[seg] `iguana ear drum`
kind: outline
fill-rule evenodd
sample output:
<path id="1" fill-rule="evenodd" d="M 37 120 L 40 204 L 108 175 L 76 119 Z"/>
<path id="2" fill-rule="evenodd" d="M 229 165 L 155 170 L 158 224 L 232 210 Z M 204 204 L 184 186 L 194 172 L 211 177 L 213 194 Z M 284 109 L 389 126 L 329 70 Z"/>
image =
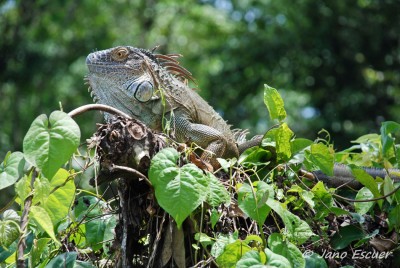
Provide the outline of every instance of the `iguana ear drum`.
<path id="1" fill-rule="evenodd" d="M 135 91 L 134 96 L 138 101 L 142 102 L 146 102 L 150 100 L 152 98 L 153 94 L 154 88 L 153 84 L 148 81 L 144 81 L 139 84 L 138 85 Z"/>

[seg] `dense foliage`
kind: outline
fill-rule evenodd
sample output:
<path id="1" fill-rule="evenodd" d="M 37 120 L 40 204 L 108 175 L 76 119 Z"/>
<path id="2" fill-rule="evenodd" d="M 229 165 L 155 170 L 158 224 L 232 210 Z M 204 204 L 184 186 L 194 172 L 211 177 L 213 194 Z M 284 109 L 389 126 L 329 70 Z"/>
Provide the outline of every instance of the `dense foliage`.
<path id="1" fill-rule="evenodd" d="M 335 154 L 329 141 L 320 138 L 314 141 L 295 137 L 286 120 L 287 115 L 282 98 L 275 89 L 265 85 L 264 100 L 275 126 L 266 133 L 261 146 L 250 148 L 237 159 L 218 159 L 222 168 L 213 172 L 200 169 L 196 160 L 190 156 L 192 148 L 188 147 L 180 153 L 173 147 L 162 149 L 152 158 L 147 181 L 152 187 L 151 193 L 142 193 L 142 202 L 153 199 L 139 215 L 142 226 L 159 217 L 155 212 L 159 206 L 172 217 L 163 217 L 178 230 L 185 230 L 185 239 L 192 241 L 184 256 L 180 250 L 183 244 L 173 244 L 172 250 L 164 250 L 160 258 L 184 268 L 187 264 L 203 267 L 213 264 L 222 267 L 325 267 L 349 265 L 348 267 L 396 265 L 398 231 L 400 227 L 398 183 L 387 176 L 376 180 L 355 165 L 350 165 L 353 175 L 363 186 L 360 190 L 344 191 L 339 188 L 328 188 L 321 182 L 311 181 L 302 175 L 304 171 L 321 170 L 331 175 L 334 162 L 339 160 L 348 164 L 361 164 L 386 168 L 400 167 L 400 146 L 395 142 L 394 134 L 400 132 L 400 124 L 393 122 L 383 122 L 380 134 L 371 134 L 360 137 L 356 146 Z M 80 188 L 79 181 L 95 162 L 91 153 L 74 153 L 79 146 L 80 130 L 75 121 L 62 111 L 55 111 L 48 117 L 43 114 L 34 120 L 23 141 L 23 152 L 8 153 L 0 167 L 0 190 L 10 186 L 15 187 L 16 197 L 3 212 L 0 222 L 0 262 L 3 267 L 27 264 L 31 267 L 53 267 L 63 265 L 74 267 L 112 267 L 120 256 L 113 244 L 122 235 L 116 231 L 123 212 L 114 198 L 104 198 L 106 192 L 97 187 L 95 194 Z M 143 233 L 136 242 L 146 247 L 152 241 L 158 241 L 155 233 Z M 146 264 L 151 252 L 152 246 L 142 254 L 134 257 L 135 265 Z M 127 139 L 114 132 L 113 139 Z M 20 209 L 9 209 L 14 202 Z M 168 238 L 169 227 L 162 230 Z"/>
<path id="2" fill-rule="evenodd" d="M 0 90 L 1 94 L 0 103 L 1 114 L 0 155 L 4 156 L 8 150 L 20 150 L 22 137 L 29 127 L 32 114 L 49 113 L 59 107 L 59 101 L 66 111 L 91 101 L 83 85 L 82 78 L 86 71 L 84 64 L 85 56 L 95 49 L 103 49 L 122 44 L 127 44 L 150 49 L 160 44 L 160 52 L 180 53 L 184 55 L 183 64 L 195 75 L 201 94 L 235 127 L 248 128 L 255 134 L 263 133 L 271 126 L 264 119 L 264 110 L 259 108 L 263 83 L 272 84 L 281 89 L 289 111 L 289 122 L 298 135 L 315 139 L 315 131 L 323 128 L 328 130 L 340 148 L 348 147 L 350 141 L 363 134 L 377 131 L 382 121 L 399 121 L 400 75 L 398 71 L 400 67 L 398 56 L 400 24 L 397 13 L 400 8 L 400 2 L 388 0 L 328 1 L 249 1 L 221 0 L 177 1 L 173 0 L 151 1 L 146 0 L 106 2 L 100 4 L 94 0 L 88 0 L 76 2 L 19 0 L 21 1 L 2 1 L 0 5 Z M 82 133 L 87 137 L 94 129 L 83 128 Z M 92 117 L 87 116 L 82 122 L 94 121 Z"/>

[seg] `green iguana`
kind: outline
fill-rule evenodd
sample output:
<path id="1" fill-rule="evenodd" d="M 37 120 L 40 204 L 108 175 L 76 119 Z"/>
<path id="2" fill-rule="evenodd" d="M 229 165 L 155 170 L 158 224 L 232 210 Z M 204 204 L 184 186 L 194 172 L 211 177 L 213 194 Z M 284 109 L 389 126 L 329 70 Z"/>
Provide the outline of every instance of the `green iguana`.
<path id="1" fill-rule="evenodd" d="M 244 132 L 231 130 L 230 125 L 203 99 L 187 85 L 187 80 L 193 80 L 192 74 L 178 63 L 179 54 L 171 54 L 167 55 L 157 54 L 147 50 L 128 46 L 119 46 L 114 48 L 94 52 L 88 55 L 86 61 L 89 71 L 87 77 L 94 100 L 101 104 L 109 105 L 141 121 L 150 128 L 157 131 L 163 131 L 163 125 L 164 119 L 169 120 L 174 135 L 177 141 L 188 143 L 193 142 L 205 150 L 200 159 L 211 162 L 213 166 L 217 165 L 216 158 L 220 157 L 225 158 L 236 157 L 247 148 L 261 144 L 262 135 L 246 142 L 243 141 Z M 314 172 L 315 176 L 331 184 L 335 178 L 342 183 L 354 179 L 348 169 L 341 165 L 335 165 L 335 173 L 333 177 L 328 177 L 319 172 Z M 388 171 L 381 169 L 369 169 L 364 169 L 374 176 L 384 177 L 388 172 L 394 180 L 400 180 L 400 170 L 393 169 Z"/>

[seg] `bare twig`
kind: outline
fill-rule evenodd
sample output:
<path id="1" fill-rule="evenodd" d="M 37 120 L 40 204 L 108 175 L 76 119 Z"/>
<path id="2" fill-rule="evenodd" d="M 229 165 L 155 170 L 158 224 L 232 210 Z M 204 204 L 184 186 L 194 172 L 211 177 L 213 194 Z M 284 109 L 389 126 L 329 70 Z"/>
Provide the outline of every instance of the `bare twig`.
<path id="1" fill-rule="evenodd" d="M 151 255 L 150 255 L 147 267 L 153 267 L 153 265 L 155 261 L 157 250 L 157 248 L 161 239 L 162 232 L 163 230 L 163 226 L 166 219 L 168 217 L 166 212 L 164 211 L 161 222 L 159 225 L 159 229 L 157 232 L 156 237 L 153 243 L 153 247 Z"/>
<path id="2" fill-rule="evenodd" d="M 380 200 L 392 195 L 396 193 L 400 188 L 400 186 L 399 186 L 395 188 L 395 189 L 388 193 L 382 196 L 376 198 L 368 199 L 361 199 L 359 200 L 351 199 L 335 194 L 332 195 L 343 200 L 350 202 L 371 202 Z"/>

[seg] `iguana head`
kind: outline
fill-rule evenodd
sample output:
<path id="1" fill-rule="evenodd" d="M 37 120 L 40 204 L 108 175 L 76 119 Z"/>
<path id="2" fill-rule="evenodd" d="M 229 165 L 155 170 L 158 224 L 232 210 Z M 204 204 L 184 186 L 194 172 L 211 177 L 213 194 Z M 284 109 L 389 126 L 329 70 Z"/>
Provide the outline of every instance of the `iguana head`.
<path id="1" fill-rule="evenodd" d="M 159 90 L 173 90 L 176 77 L 182 77 L 192 79 L 191 75 L 187 70 L 180 66 L 176 59 L 180 55 L 168 55 L 154 54 L 147 50 L 126 46 L 120 46 L 110 49 L 94 52 L 88 55 L 86 59 L 86 63 L 89 69 L 89 73 L 86 78 L 88 81 L 96 102 L 112 106 L 137 118 L 142 120 L 143 107 L 151 105 L 154 102 L 160 100 Z"/>

